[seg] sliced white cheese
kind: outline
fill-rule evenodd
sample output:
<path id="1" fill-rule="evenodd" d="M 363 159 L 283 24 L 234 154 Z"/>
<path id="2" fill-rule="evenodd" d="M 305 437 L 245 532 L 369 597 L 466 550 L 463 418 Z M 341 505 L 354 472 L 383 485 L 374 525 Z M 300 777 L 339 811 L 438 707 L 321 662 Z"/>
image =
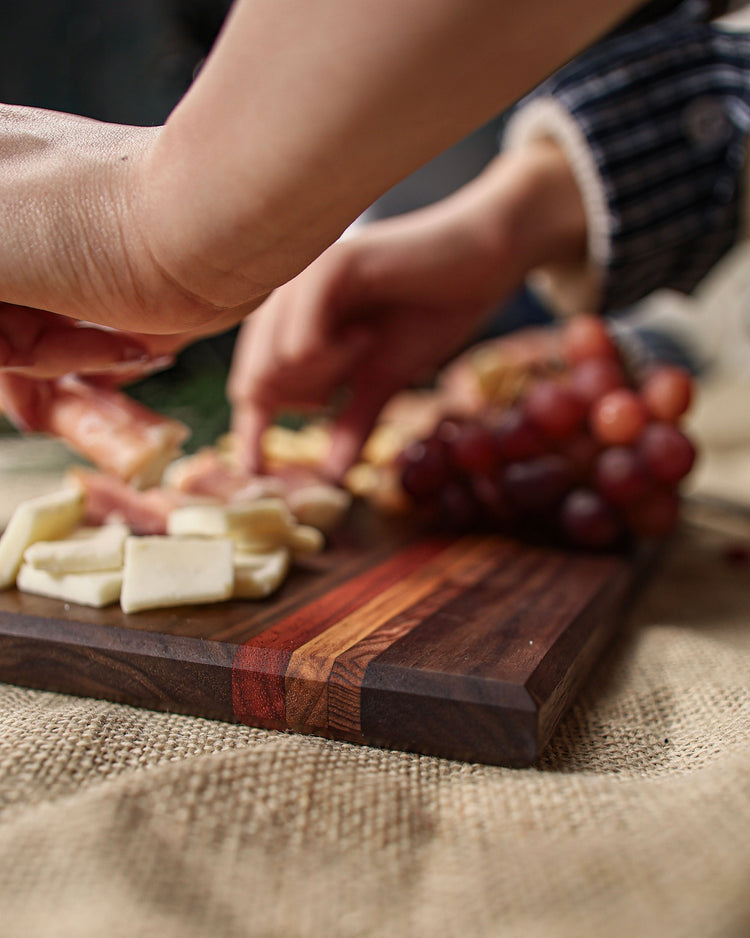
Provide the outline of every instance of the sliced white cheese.
<path id="1" fill-rule="evenodd" d="M 319 530 L 298 523 L 284 500 L 276 497 L 267 497 L 223 506 L 193 505 L 180 507 L 170 512 L 167 523 L 168 534 L 184 536 L 229 537 L 235 541 L 239 549 L 255 553 L 267 553 L 286 546 L 298 553 L 318 552 L 324 548 L 324 538 Z"/>
<path id="2" fill-rule="evenodd" d="M 352 497 L 350 493 L 343 489 L 331 485 L 321 484 L 306 486 L 289 493 L 287 500 L 288 505 L 294 515 L 300 523 L 312 526 L 327 534 L 334 530 L 341 521 L 351 505 Z"/>
<path id="3" fill-rule="evenodd" d="M 0 589 L 8 588 L 14 584 L 25 550 L 38 541 L 53 540 L 67 536 L 81 521 L 84 511 L 84 500 L 82 491 L 77 488 L 67 488 L 22 502 L 15 510 L 0 540 Z"/>
<path id="4" fill-rule="evenodd" d="M 315 527 L 307 525 L 296 525 L 290 533 L 287 543 L 294 553 L 300 554 L 319 553 L 324 549 L 325 543 L 325 538 L 322 532 Z"/>
<path id="5" fill-rule="evenodd" d="M 220 601 L 231 597 L 234 581 L 233 556 L 233 541 L 228 538 L 217 538 L 162 536 L 131 537 L 126 539 L 125 548 L 121 606 L 126 613 L 153 608 Z"/>
<path id="6" fill-rule="evenodd" d="M 177 507 L 169 513 L 167 520 L 167 534 L 172 535 L 189 535 L 211 537 L 230 536 L 230 526 L 226 508 L 216 505 L 195 504 Z"/>
<path id="7" fill-rule="evenodd" d="M 286 547 L 266 553 L 253 553 L 235 550 L 234 561 L 234 597 L 245 599 L 260 599 L 268 596 L 281 586 L 287 575 L 291 561 L 290 551 Z"/>
<path id="8" fill-rule="evenodd" d="M 284 500 L 280 498 L 269 497 L 229 506 L 231 530 L 241 549 L 251 552 L 262 553 L 272 551 L 282 547 L 288 547 L 298 553 L 309 553 L 321 551 L 324 546 L 324 537 L 317 529 L 298 523 Z"/>
<path id="9" fill-rule="evenodd" d="M 125 523 L 111 523 L 96 527 L 85 527 L 72 532 L 66 539 L 54 541 L 40 541 L 27 548 L 24 554 L 24 562 L 34 567 L 53 573 L 82 573 L 121 569 L 123 564 L 123 551 L 125 539 L 130 535 L 130 528 Z"/>
<path id="10" fill-rule="evenodd" d="M 230 505 L 227 509 L 232 529 L 240 541 L 265 546 L 270 550 L 286 545 L 291 531 L 297 524 L 284 499 L 277 497 L 265 497 Z"/>
<path id="11" fill-rule="evenodd" d="M 36 568 L 27 563 L 20 567 L 17 577 L 17 586 L 19 590 L 60 600 L 89 606 L 102 607 L 118 601 L 122 583 L 122 571 L 116 570 L 81 573 L 55 574 L 45 570 Z"/>

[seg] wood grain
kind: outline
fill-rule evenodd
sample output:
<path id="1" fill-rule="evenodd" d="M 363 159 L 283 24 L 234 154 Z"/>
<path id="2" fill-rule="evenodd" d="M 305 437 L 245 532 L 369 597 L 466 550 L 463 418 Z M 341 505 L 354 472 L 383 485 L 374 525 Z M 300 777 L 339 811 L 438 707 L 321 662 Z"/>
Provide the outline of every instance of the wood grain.
<path id="1" fill-rule="evenodd" d="M 436 537 L 356 511 L 325 553 L 298 566 L 277 597 L 261 602 L 237 602 L 126 615 L 118 608 L 95 610 L 10 591 L 0 594 L 0 680 L 145 706 L 463 759 L 519 766 L 535 761 L 614 629 L 634 565 L 625 557 L 562 553 L 493 537 Z"/>

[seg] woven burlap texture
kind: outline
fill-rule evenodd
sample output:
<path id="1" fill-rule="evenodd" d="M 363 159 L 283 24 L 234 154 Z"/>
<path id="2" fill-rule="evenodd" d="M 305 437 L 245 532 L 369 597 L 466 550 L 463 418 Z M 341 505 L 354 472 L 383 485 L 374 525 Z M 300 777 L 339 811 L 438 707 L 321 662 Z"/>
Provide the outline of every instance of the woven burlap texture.
<path id="1" fill-rule="evenodd" d="M 688 525 L 637 603 L 623 632 L 566 718 L 537 768 L 521 770 L 471 765 L 235 726 L 0 685 L 0 935 L 18 938 L 277 936 L 576 936 L 744 937 L 750 934 L 750 634 L 747 621 L 750 567 L 728 563 L 724 552 L 735 537 Z"/>

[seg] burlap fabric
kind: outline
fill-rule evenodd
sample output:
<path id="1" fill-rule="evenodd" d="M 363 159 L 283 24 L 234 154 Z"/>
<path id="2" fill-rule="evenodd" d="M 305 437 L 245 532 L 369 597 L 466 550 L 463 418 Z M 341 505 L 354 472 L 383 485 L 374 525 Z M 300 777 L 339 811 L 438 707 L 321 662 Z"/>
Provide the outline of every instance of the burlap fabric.
<path id="1" fill-rule="evenodd" d="M 743 938 L 750 933 L 750 567 L 735 546 L 750 542 L 740 519 L 702 514 L 685 527 L 634 608 L 624 628 L 537 767 L 525 771 L 470 765 L 246 728 L 0 685 L 0 935 L 16 938 L 307 936 L 540 936 L 667 936 L 671 938 Z"/>

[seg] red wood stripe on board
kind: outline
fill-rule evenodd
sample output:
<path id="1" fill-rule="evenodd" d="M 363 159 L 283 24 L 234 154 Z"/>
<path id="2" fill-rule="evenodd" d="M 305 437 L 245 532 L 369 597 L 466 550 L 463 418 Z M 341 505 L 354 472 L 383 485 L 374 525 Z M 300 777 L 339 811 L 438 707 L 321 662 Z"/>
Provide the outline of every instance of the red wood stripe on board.
<path id="1" fill-rule="evenodd" d="M 508 554 L 514 552 L 509 542 L 489 537 L 480 542 L 472 555 L 473 561 L 464 569 L 454 568 L 444 582 L 419 602 L 377 628 L 359 642 L 337 657 L 332 667 L 328 687 L 328 728 L 335 736 L 362 742 L 361 721 L 361 687 L 368 664 L 388 647 L 437 613 L 459 595 L 476 584 L 507 560 Z"/>
<path id="2" fill-rule="evenodd" d="M 476 565 L 478 560 L 488 549 L 477 537 L 468 537 L 456 542 L 347 615 L 341 618 L 294 651 L 286 671 L 286 719 L 288 727 L 305 731 L 328 731 L 328 688 L 331 671 L 337 658 L 390 620 L 419 603 L 449 580 L 464 575 Z"/>
<path id="3" fill-rule="evenodd" d="M 357 609 L 444 550 L 450 541 L 443 538 L 433 538 L 411 545 L 316 600 L 304 606 L 239 646 L 232 667 L 232 699 L 234 716 L 240 722 L 286 729 L 285 675 L 293 653 L 300 647 Z"/>

